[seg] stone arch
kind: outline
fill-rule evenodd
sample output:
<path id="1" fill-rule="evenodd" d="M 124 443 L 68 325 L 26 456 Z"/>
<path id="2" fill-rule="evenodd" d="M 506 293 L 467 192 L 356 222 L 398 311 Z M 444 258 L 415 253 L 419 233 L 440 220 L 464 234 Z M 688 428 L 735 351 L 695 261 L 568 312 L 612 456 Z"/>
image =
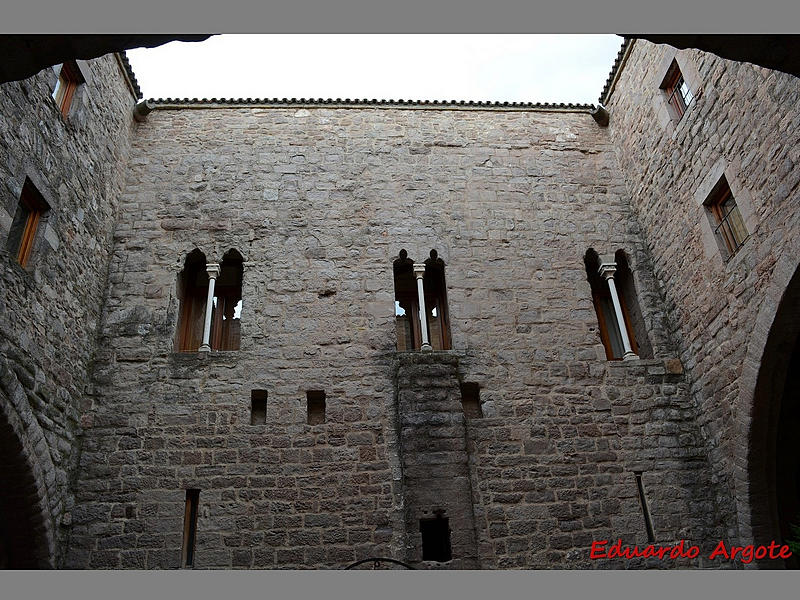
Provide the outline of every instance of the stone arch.
<path id="1" fill-rule="evenodd" d="M 779 539 L 779 529 L 775 470 L 776 458 L 776 440 L 782 398 L 792 356 L 800 341 L 800 266 L 796 258 L 800 252 L 800 240 L 788 242 L 775 266 L 771 280 L 760 301 L 760 307 L 749 335 L 749 341 L 739 380 L 739 392 L 736 402 L 732 452 L 733 478 L 737 524 L 740 544 L 768 542 L 773 539 Z"/>
<path id="2" fill-rule="evenodd" d="M 222 260 L 228 259 L 233 260 L 237 260 L 245 263 L 247 259 L 246 259 L 241 249 L 235 247 L 231 247 L 226 250 L 222 257 Z"/>
<path id="3" fill-rule="evenodd" d="M 17 569 L 55 568 L 55 535 L 50 502 L 52 489 L 55 484 L 55 470 L 44 434 L 32 410 L 22 385 L 6 360 L 0 356 L 0 567 Z"/>

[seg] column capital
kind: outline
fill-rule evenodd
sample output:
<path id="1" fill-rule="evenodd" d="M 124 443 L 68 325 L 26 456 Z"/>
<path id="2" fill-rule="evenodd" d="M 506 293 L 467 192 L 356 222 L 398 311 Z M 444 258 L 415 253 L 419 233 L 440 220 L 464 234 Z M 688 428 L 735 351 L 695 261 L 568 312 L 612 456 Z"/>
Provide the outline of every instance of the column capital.
<path id="1" fill-rule="evenodd" d="M 413 263 L 413 270 L 414 274 L 417 279 L 421 279 L 424 277 L 426 266 L 424 263 Z"/>
<path id="2" fill-rule="evenodd" d="M 613 279 L 617 266 L 615 262 L 609 263 L 602 263 L 599 267 L 598 272 L 600 276 L 607 280 L 609 279 Z"/>
<path id="3" fill-rule="evenodd" d="M 214 279 L 218 277 L 220 273 L 220 267 L 219 263 L 208 263 L 206 268 L 209 278 Z"/>

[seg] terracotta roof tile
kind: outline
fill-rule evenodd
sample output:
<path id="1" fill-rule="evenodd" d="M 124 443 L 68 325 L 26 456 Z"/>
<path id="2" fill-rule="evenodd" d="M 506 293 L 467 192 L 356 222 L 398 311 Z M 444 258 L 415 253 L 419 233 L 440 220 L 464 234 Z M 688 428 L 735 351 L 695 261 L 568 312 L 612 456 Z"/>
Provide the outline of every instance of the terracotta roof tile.
<path id="1" fill-rule="evenodd" d="M 123 51 L 118 53 L 127 75 L 134 89 L 134 91 L 137 100 L 142 99 L 142 93 L 138 84 L 138 82 L 125 52 Z"/>
<path id="2" fill-rule="evenodd" d="M 633 42 L 633 38 L 625 37 L 621 47 L 616 57 L 615 61 L 599 98 L 599 104 L 604 105 L 611 90 L 612 85 L 617 76 L 622 65 L 623 59 L 629 47 Z"/>
<path id="3" fill-rule="evenodd" d="M 595 108 L 594 104 L 571 103 L 556 103 L 493 101 L 440 100 L 376 99 L 337 99 L 277 98 L 209 98 L 160 98 L 147 100 L 154 108 L 167 105 L 171 106 L 190 105 L 260 105 L 283 106 L 302 105 L 306 106 L 317 105 L 370 106 L 423 106 L 485 108 L 504 108 L 589 111 Z"/>

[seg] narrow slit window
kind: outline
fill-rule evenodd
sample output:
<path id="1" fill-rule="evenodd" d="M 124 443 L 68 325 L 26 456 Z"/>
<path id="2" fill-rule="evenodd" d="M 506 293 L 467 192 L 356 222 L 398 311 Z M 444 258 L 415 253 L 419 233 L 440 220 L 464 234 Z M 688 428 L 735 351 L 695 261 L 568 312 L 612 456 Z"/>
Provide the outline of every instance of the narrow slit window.
<path id="1" fill-rule="evenodd" d="M 182 561 L 182 567 L 192 567 L 194 564 L 196 537 L 200 489 L 187 489 L 186 493 L 184 523 Z"/>
<path id="2" fill-rule="evenodd" d="M 43 218 L 49 210 L 49 206 L 44 200 L 30 179 L 26 178 L 12 223 L 6 245 L 7 249 L 16 256 L 17 261 L 23 268 L 27 266 L 33 252 L 37 234 Z"/>
<path id="3" fill-rule="evenodd" d="M 483 416 L 481 407 L 479 391 L 479 385 L 476 383 L 465 382 L 460 385 L 461 390 L 462 404 L 463 412 L 468 419 L 475 418 L 480 418 Z"/>
<path id="4" fill-rule="evenodd" d="M 261 425 L 266 424 L 267 396 L 267 390 L 251 390 L 251 425 Z"/>
<path id="5" fill-rule="evenodd" d="M 448 518 L 439 513 L 435 518 L 426 518 L 420 519 L 420 530 L 422 537 L 422 560 L 427 561 L 447 562 L 452 559 L 451 537 Z"/>
<path id="6" fill-rule="evenodd" d="M 647 502 L 642 481 L 642 472 L 636 472 L 634 473 L 636 481 L 638 496 L 643 513 L 648 540 L 651 543 L 655 542 L 655 535 L 651 516 Z"/>
<path id="7" fill-rule="evenodd" d="M 325 422 L 326 400 L 326 396 L 324 390 L 312 390 L 307 392 L 307 424 L 312 425 L 321 424 Z"/>

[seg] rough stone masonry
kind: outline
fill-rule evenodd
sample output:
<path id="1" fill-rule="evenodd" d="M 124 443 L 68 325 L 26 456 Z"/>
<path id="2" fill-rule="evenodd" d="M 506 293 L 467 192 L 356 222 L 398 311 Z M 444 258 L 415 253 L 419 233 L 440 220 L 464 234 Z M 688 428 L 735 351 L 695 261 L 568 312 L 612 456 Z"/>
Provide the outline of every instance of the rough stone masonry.
<path id="1" fill-rule="evenodd" d="M 441 509 L 451 522 L 454 564 L 482 568 L 591 566 L 586 550 L 593 538 L 618 536 L 647 541 L 633 470 L 641 470 L 659 535 L 664 539 L 707 538 L 714 506 L 703 491 L 710 486 L 708 465 L 683 375 L 667 374 L 663 360 L 676 357 L 658 293 L 607 130 L 598 126 L 586 111 L 294 108 L 162 107 L 136 128 L 109 273 L 110 286 L 94 374 L 92 408 L 88 415 L 68 565 L 76 567 L 178 567 L 180 562 L 185 489 L 200 489 L 196 566 L 338 568 L 368 556 L 392 556 L 421 567 L 419 519 Z M 232 248 L 244 257 L 240 352 L 175 354 L 178 272 L 194 247 L 216 263 Z M 418 263 L 434 248 L 444 261 L 453 344 L 445 362 L 396 363 L 392 263 L 402 248 Z M 623 248 L 631 257 L 656 359 L 617 366 L 598 358 L 597 322 L 582 257 L 590 247 L 606 255 Z M 457 413 L 459 380 L 479 384 L 484 417 L 465 424 Z M 306 391 L 326 391 L 326 423 L 306 424 Z M 266 425 L 249 424 L 251 389 L 267 390 Z M 450 408 L 435 409 L 427 422 L 413 405 L 447 401 Z M 458 437 L 444 432 L 466 427 Z"/>
<path id="2" fill-rule="evenodd" d="M 83 85 L 84 116 L 62 118 L 51 99 L 53 72 L 1 87 L 4 121 L 0 167 L 7 169 L 0 234 L 6 238 L 26 175 L 52 199 L 48 234 L 25 269 L 3 245 L 1 435 L 17 450 L 2 475 L 9 481 L 32 480 L 25 493 L 48 513 L 22 516 L 48 543 L 31 549 L 39 565 L 72 568 L 179 568 L 187 565 L 187 542 L 194 568 L 341 568 L 368 557 L 389 557 L 419 568 L 606 568 L 737 567 L 735 562 L 707 559 L 718 540 L 750 541 L 728 456 L 748 439 L 733 390 L 746 372 L 753 317 L 770 293 L 778 298 L 759 326 L 768 333 L 796 264 L 796 135 L 797 79 L 688 50 L 678 54 L 689 83 L 704 82 L 695 102 L 677 124 L 664 117 L 661 92 L 666 49 L 640 41 L 625 44 L 605 94 L 611 123 L 604 128 L 585 106 L 379 103 L 156 101 L 148 117 L 134 124 L 124 65 L 111 56 L 89 62 L 93 80 Z M 189 286 L 181 277 L 190 255 L 220 264 L 232 249 L 243 258 L 239 350 L 177 352 Z M 418 264 L 435 250 L 443 261 L 451 349 L 397 352 L 394 263 L 402 249 Z M 607 360 L 585 260 L 590 249 L 609 262 L 622 250 L 630 267 L 644 354 L 636 361 Z M 731 188 L 760 221 L 732 262 L 711 251 L 697 195 L 729 152 L 741 156 Z M 697 559 L 590 559 L 592 541 L 618 539 L 629 545 L 692 543 L 704 548 Z M 463 389 L 479 390 L 479 412 L 462 408 Z M 756 124 L 735 138 L 731 123 L 745 112 Z M 309 418 L 310 399 L 324 391 L 324 417 Z M 434 544 L 448 544 L 451 556 L 425 559 Z M 251 415 L 255 396 L 266 399 L 264 418 Z M 770 82 L 765 91 L 741 92 L 752 81 Z M 199 490 L 194 523 L 187 490 Z M 5 506 L 20 507 L 24 502 L 4 495 Z M 6 534 L 6 553 L 18 543 Z"/>

